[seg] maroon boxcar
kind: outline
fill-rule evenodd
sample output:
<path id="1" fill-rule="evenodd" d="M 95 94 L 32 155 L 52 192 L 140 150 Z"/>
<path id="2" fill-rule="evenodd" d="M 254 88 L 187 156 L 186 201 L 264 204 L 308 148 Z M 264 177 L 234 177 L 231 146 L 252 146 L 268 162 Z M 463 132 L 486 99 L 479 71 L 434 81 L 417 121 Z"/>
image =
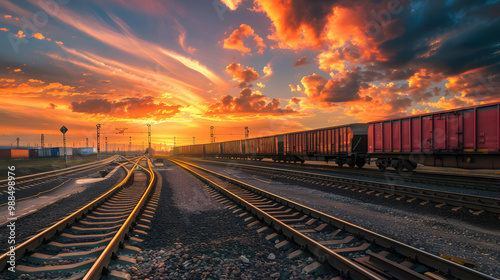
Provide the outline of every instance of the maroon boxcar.
<path id="1" fill-rule="evenodd" d="M 29 157 L 32 158 L 38 158 L 39 149 L 29 149 Z"/>
<path id="2" fill-rule="evenodd" d="M 217 157 L 221 155 L 221 143 L 210 143 L 208 144 L 204 144 L 204 155 L 206 156 L 213 157 Z"/>
<path id="3" fill-rule="evenodd" d="M 226 157 L 241 157 L 243 156 L 242 147 L 242 140 L 234 140 L 232 141 L 222 142 L 222 155 Z"/>
<path id="4" fill-rule="evenodd" d="M 284 134 L 285 155 L 288 156 L 292 155 L 301 161 L 307 160 L 330 161 L 334 161 L 340 166 L 347 164 L 351 167 L 355 165 L 362 167 L 365 163 L 367 140 L 367 133 L 368 125 L 360 123 L 318 129 Z"/>
<path id="5" fill-rule="evenodd" d="M 376 163 L 381 170 L 391 166 L 399 170 L 404 168 L 410 170 L 414 169 L 417 163 L 432 166 L 471 168 L 500 168 L 500 103 L 490 104 L 431 113 L 370 123 L 368 134 L 368 151 L 372 158 L 377 158 Z"/>

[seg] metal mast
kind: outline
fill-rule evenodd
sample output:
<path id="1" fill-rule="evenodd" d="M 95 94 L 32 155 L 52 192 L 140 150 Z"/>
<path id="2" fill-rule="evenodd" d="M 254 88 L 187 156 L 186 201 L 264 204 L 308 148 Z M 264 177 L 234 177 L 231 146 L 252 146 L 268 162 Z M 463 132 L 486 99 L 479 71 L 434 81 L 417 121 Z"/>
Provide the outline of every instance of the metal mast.
<path id="1" fill-rule="evenodd" d="M 151 149 L 151 125 L 149 124 L 147 124 L 148 128 L 148 148 Z"/>
<path id="2" fill-rule="evenodd" d="M 100 147 L 100 132 L 101 124 L 98 124 L 96 125 L 97 129 L 97 150 L 98 160 L 101 160 Z"/>

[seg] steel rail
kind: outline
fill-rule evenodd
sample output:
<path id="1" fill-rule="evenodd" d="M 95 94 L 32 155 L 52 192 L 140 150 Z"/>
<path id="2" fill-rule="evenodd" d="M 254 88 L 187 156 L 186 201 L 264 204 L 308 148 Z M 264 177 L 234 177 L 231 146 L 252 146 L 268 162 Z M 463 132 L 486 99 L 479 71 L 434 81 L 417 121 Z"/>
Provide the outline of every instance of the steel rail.
<path id="1" fill-rule="evenodd" d="M 294 242 L 306 248 L 319 259 L 327 262 L 342 273 L 357 280 L 367 279 L 384 280 L 385 278 L 370 271 L 356 263 L 330 250 L 317 242 L 263 211 L 247 201 L 223 187 L 210 180 L 193 170 L 187 168 L 185 164 L 174 160 L 170 160 L 173 162 L 184 168 L 196 177 L 215 189 L 260 218 L 279 232 L 281 232 L 286 236 L 293 239 Z M 201 170 L 209 172 L 207 170 L 200 168 Z"/>
<path id="2" fill-rule="evenodd" d="M 235 163 L 229 164 L 244 169 L 256 170 L 260 172 L 272 172 L 273 174 L 280 173 L 289 176 L 301 177 L 301 178 L 325 181 L 332 184 L 346 184 L 361 189 L 371 190 L 386 194 L 419 199 L 423 201 L 435 202 L 440 204 L 444 203 L 451 206 L 457 207 L 461 207 L 477 211 L 483 211 L 500 214 L 500 199 L 443 191 L 428 189 L 374 181 L 339 177 L 302 171 L 268 167 L 264 167 Z M 209 161 L 214 163 L 223 164 L 216 161 Z"/>
<path id="3" fill-rule="evenodd" d="M 147 161 L 149 170 L 144 169 L 150 174 L 150 182 L 142 197 L 126 220 L 112 239 L 105 248 L 94 264 L 86 274 L 83 279 L 86 280 L 95 280 L 100 279 L 101 275 L 106 273 L 106 268 L 116 254 L 128 234 L 132 229 L 133 224 L 145 205 L 151 193 L 153 188 L 156 183 L 156 176 L 154 171 L 153 171 L 151 162 L 149 160 Z"/>
<path id="4" fill-rule="evenodd" d="M 397 180 L 422 183 L 429 183 L 440 184 L 450 186 L 455 186 L 467 188 L 494 191 L 500 191 L 500 176 L 497 176 L 485 174 L 463 174 L 428 170 L 422 171 L 423 170 L 399 174 L 395 171 L 390 170 L 380 171 L 378 169 L 366 168 L 361 169 L 357 168 L 350 168 L 319 164 L 306 164 L 280 163 L 265 161 L 259 161 L 259 165 L 266 164 L 282 165 L 285 167 L 296 168 L 300 168 L 333 172 L 350 175 L 363 176 L 367 176 L 377 178 L 384 178 L 392 180 Z M 251 160 L 249 164 L 253 163 Z M 224 162 L 228 162 L 226 159 Z"/>
<path id="5" fill-rule="evenodd" d="M 418 262 L 427 266 L 438 270 L 452 277 L 463 280 L 497 280 L 492 277 L 477 271 L 442 258 L 392 239 L 337 218 L 287 199 L 234 179 L 187 162 L 171 159 L 171 161 L 179 165 L 182 164 L 187 166 L 191 166 L 231 183 L 287 206 L 299 212 L 303 213 L 344 230 L 356 236 L 358 236 L 370 242 L 386 248 L 391 248 L 397 253 L 412 259 L 418 259 Z M 271 223 L 276 228 L 273 221 L 266 220 L 267 223 Z M 296 238 L 286 235 L 289 237 L 294 239 Z M 277 227 L 281 230 L 280 226 Z"/>
<path id="6" fill-rule="evenodd" d="M 45 172 L 19 177 L 16 177 L 15 181 L 17 186 L 49 179 L 55 178 L 60 176 L 82 171 L 103 166 L 108 164 L 117 159 L 119 156 L 113 156 L 113 157 L 98 161 L 70 167 L 62 169 Z M 0 191 L 6 190 L 8 188 L 8 184 L 9 180 L 5 179 L 6 180 L 0 180 Z"/>
<path id="7" fill-rule="evenodd" d="M 66 228 L 103 203 L 112 195 L 118 191 L 127 183 L 131 176 L 135 167 L 139 163 L 139 159 L 130 171 L 125 167 L 126 163 L 119 165 L 126 170 L 127 176 L 118 184 L 112 189 L 107 192 L 81 208 L 60 221 L 39 233 L 32 237 L 15 248 L 15 257 L 16 261 L 21 258 L 30 251 L 32 251 L 37 247 L 43 244 L 47 240 L 59 233 Z M 0 256 L 0 272 L 5 268 L 10 258 L 8 252 Z"/>

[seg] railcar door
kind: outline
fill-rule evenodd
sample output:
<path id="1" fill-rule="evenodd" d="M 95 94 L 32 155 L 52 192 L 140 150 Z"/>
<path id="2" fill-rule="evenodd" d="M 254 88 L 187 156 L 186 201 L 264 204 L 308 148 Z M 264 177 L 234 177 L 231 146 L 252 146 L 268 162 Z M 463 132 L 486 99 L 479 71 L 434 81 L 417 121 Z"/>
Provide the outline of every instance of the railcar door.
<path id="1" fill-rule="evenodd" d="M 440 115 L 434 115 L 433 120 L 434 120 L 433 125 L 433 140 L 434 144 L 433 148 L 438 151 L 441 150 L 445 150 L 446 148 L 447 136 L 446 131 L 446 115 L 442 114 L 438 114 Z"/>
<path id="2" fill-rule="evenodd" d="M 461 148 L 460 145 L 460 139 L 461 135 L 460 130 L 461 121 L 460 120 L 463 115 L 457 112 L 455 113 L 451 113 L 447 115 L 448 119 L 447 126 L 447 149 L 452 150 L 456 150 Z"/>

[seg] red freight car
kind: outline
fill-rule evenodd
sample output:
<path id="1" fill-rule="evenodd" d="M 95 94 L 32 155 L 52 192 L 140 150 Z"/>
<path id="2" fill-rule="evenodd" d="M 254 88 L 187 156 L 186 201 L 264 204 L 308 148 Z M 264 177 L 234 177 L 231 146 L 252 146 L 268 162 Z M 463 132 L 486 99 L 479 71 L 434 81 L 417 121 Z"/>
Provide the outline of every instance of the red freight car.
<path id="1" fill-rule="evenodd" d="M 370 123 L 368 134 L 368 151 L 372 158 L 377 158 L 376 163 L 381 170 L 391 166 L 399 170 L 405 169 L 413 170 L 418 163 L 430 166 L 435 166 L 469 168 L 500 168 L 500 103 L 496 103 L 426 114 Z"/>

